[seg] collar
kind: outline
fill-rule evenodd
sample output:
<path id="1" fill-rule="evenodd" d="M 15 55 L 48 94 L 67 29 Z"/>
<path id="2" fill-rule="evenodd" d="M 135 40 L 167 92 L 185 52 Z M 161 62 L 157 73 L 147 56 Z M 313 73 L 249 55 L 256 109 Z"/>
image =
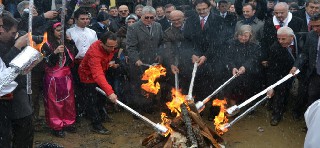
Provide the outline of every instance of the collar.
<path id="1" fill-rule="evenodd" d="M 200 20 L 203 19 L 206 21 L 207 21 L 208 17 L 210 14 L 210 12 L 207 16 L 203 17 L 199 16 Z"/>
<path id="2" fill-rule="evenodd" d="M 98 23 L 101 28 L 104 28 L 105 26 L 103 23 L 99 22 Z"/>
<path id="3" fill-rule="evenodd" d="M 82 28 L 78 26 L 75 24 L 75 28 L 81 30 L 85 30 L 86 26 L 85 28 Z"/>
<path id="4" fill-rule="evenodd" d="M 289 22 L 292 20 L 292 16 L 293 17 L 291 12 L 288 12 L 288 16 L 287 17 L 284 21 L 283 24 L 284 22 L 283 26 L 288 26 Z M 273 16 L 273 23 L 275 26 L 280 25 L 280 23 L 277 19 L 276 16 Z"/>

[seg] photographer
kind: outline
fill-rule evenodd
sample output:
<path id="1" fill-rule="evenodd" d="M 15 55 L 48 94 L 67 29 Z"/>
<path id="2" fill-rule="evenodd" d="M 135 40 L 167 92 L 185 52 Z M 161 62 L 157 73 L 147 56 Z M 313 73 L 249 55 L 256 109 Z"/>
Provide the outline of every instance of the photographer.
<path id="1" fill-rule="evenodd" d="M 18 87 L 12 92 L 13 96 L 12 100 L 8 101 L 2 101 L 7 105 L 5 109 L 1 108 L 0 119 L 7 119 L 5 120 L 0 120 L 1 127 L 0 131 L 1 131 L 0 147 L 11 147 L 17 147 L 32 148 L 33 144 L 33 139 L 34 135 L 32 119 L 32 114 L 31 97 L 27 94 L 26 85 L 26 75 L 20 75 L 14 80 L 18 83 Z M 15 39 L 5 37 L 3 32 L 0 35 L 0 40 L 3 44 L 2 43 L 0 49 L 6 49 L 0 56 L 6 65 L 8 65 L 12 59 L 16 57 L 27 44 L 27 35 L 22 36 L 17 39 L 11 47 L 6 46 L 2 45 Z M 3 21 L 0 16 L 0 27 L 3 23 L 4 28 L 11 28 L 15 26 L 7 23 L 10 21 Z M 5 15 L 6 19 L 10 19 L 14 20 L 14 18 L 10 18 L 10 16 L 6 16 Z"/>

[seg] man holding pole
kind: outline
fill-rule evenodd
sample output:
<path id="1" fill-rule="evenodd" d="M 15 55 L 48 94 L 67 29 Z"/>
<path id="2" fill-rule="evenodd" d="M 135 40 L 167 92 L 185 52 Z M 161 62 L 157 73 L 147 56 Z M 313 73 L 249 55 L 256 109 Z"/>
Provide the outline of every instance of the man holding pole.
<path id="1" fill-rule="evenodd" d="M 117 99 L 118 99 L 111 86 L 107 81 L 106 76 L 105 78 L 105 73 L 111 65 L 109 64 L 112 59 L 114 55 L 114 50 L 117 45 L 117 40 L 116 35 L 110 32 L 107 32 L 101 36 L 100 40 L 97 41 L 92 44 L 85 55 L 84 58 L 79 67 L 78 73 L 81 81 L 84 93 L 84 97 L 88 103 L 87 104 L 89 105 L 87 111 L 88 115 L 91 119 L 92 123 L 92 130 L 97 133 L 107 135 L 105 134 L 110 134 L 110 131 L 108 130 L 102 125 L 101 116 L 99 112 L 104 106 L 104 103 L 98 102 L 100 101 L 97 95 L 97 91 L 94 89 L 98 86 L 106 93 L 111 102 L 116 103 Z"/>

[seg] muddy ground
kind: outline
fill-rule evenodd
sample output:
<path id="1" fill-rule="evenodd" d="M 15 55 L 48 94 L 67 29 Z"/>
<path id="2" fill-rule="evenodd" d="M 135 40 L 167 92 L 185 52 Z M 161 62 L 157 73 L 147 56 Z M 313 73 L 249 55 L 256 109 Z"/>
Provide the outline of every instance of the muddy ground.
<path id="1" fill-rule="evenodd" d="M 305 125 L 303 120 L 297 122 L 293 121 L 292 117 L 290 112 L 286 112 L 283 119 L 278 126 L 272 126 L 269 124 L 271 116 L 271 112 L 267 110 L 265 106 L 259 106 L 254 114 L 245 117 L 231 127 L 229 131 L 222 136 L 225 141 L 223 144 L 228 148 L 302 148 L 306 132 L 302 130 Z M 135 120 L 129 112 L 125 111 L 120 112 L 112 113 L 113 122 L 104 124 L 106 128 L 113 132 L 109 135 L 102 135 L 96 134 L 90 131 L 89 121 L 85 118 L 81 118 L 77 125 L 78 130 L 77 133 L 66 133 L 66 138 L 58 138 L 51 135 L 50 130 L 46 127 L 35 133 L 34 143 L 35 147 L 42 143 L 49 142 L 55 143 L 66 148 L 137 148 L 141 147 L 141 141 L 155 131 L 147 124 L 140 120 Z M 146 117 L 155 122 L 160 122 L 160 112 L 153 114 L 146 114 Z M 208 121 L 207 120 L 207 115 L 205 112 L 203 119 L 207 124 L 213 127 L 213 123 Z M 231 117 L 230 120 L 234 120 Z"/>

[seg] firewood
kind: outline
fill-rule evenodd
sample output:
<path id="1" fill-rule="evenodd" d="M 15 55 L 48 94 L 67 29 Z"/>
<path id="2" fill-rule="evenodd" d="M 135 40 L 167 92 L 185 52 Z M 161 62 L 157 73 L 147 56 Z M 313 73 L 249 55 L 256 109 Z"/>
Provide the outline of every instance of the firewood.
<path id="1" fill-rule="evenodd" d="M 165 137 L 156 132 L 154 132 L 142 141 L 142 146 L 144 146 L 149 148 L 153 148 L 160 143 L 164 141 L 166 140 L 164 139 L 169 139 Z"/>
<path id="2" fill-rule="evenodd" d="M 193 132 L 191 120 L 189 116 L 187 108 L 185 104 L 183 102 L 180 107 L 181 107 L 182 117 L 185 123 L 185 125 L 187 129 L 187 136 L 189 140 L 191 143 L 191 147 L 198 147 L 198 145 L 197 141 Z"/>

